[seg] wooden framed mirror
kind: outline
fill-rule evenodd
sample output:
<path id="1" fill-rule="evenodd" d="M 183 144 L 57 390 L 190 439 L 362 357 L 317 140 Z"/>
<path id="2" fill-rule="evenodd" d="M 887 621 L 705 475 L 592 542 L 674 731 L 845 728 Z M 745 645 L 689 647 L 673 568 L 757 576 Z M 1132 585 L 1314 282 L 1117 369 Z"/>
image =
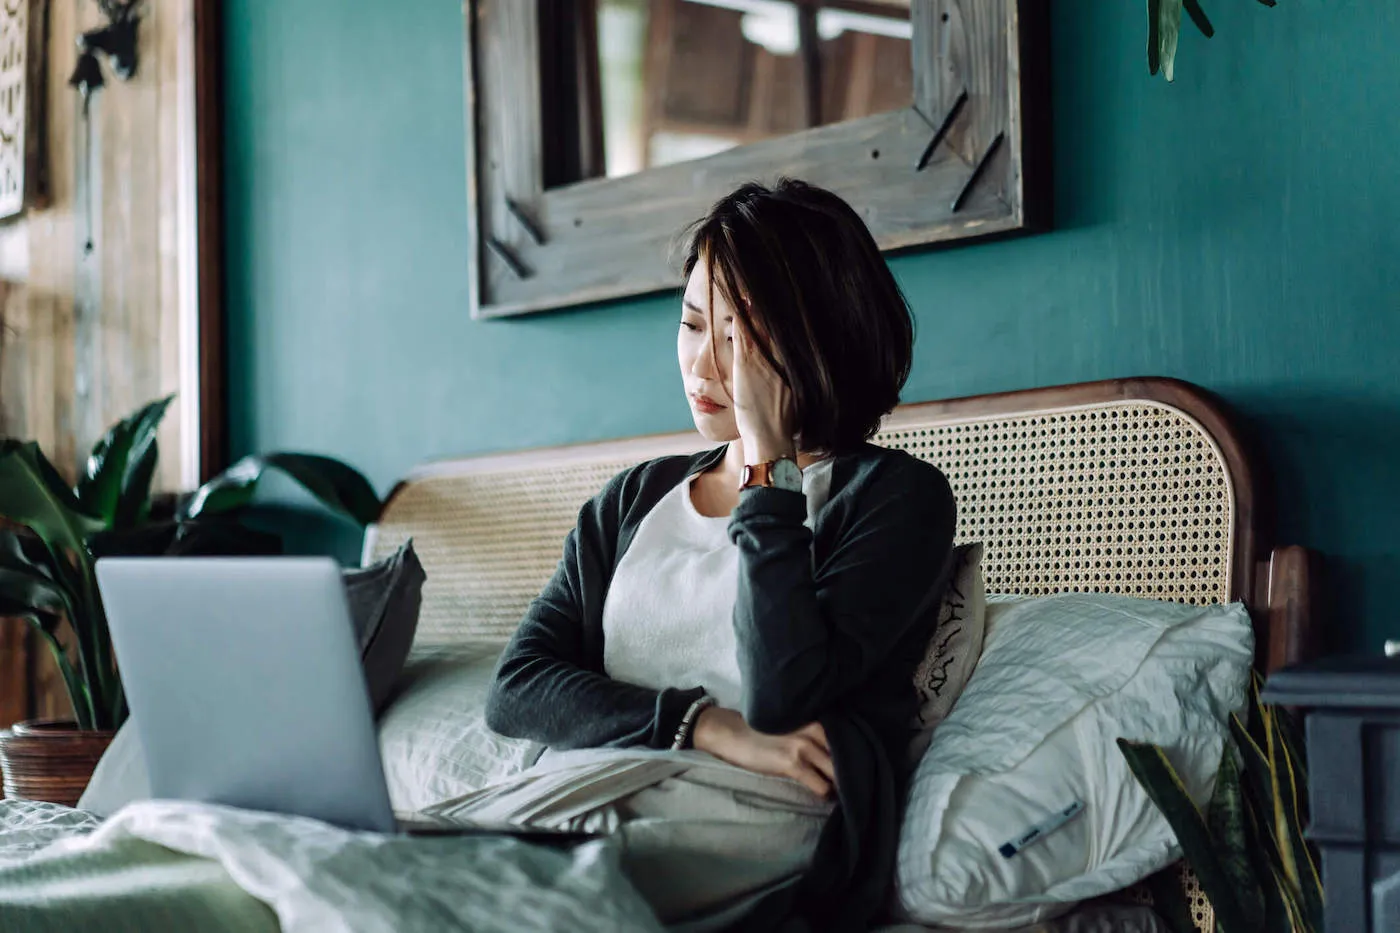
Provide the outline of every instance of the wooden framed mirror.
<path id="1" fill-rule="evenodd" d="M 722 195 L 744 181 L 790 175 L 832 189 L 857 208 L 884 250 L 1035 230 L 1049 224 L 1048 0 L 465 0 L 469 205 L 472 219 L 473 317 L 507 316 L 656 291 L 680 284 L 672 248 L 680 232 Z"/>

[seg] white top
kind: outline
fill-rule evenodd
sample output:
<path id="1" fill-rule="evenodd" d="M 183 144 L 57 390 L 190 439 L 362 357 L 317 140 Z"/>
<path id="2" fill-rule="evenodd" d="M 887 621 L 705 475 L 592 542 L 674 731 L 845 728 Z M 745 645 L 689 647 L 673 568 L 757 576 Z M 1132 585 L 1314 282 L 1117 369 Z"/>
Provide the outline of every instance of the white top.
<path id="1" fill-rule="evenodd" d="M 615 569 L 603 610 L 604 668 L 611 678 L 655 689 L 703 686 L 723 707 L 740 708 L 742 695 L 732 614 L 737 591 L 738 549 L 728 539 L 729 516 L 707 517 L 696 511 L 691 495 L 692 475 L 664 496 L 643 519 L 632 542 Z M 812 463 L 803 473 L 803 489 L 808 505 L 807 527 L 830 496 L 831 458 Z"/>

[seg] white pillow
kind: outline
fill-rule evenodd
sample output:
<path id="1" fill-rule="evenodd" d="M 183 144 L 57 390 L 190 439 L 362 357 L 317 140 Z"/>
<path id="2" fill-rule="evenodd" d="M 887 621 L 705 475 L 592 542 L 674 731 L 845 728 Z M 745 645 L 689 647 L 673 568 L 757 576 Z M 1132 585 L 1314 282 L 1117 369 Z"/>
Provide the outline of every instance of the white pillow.
<path id="1" fill-rule="evenodd" d="M 985 584 L 981 568 L 984 546 L 979 541 L 953 548 L 950 559 L 956 561 L 941 608 L 937 624 L 914 676 L 915 687 L 919 698 L 919 708 L 912 726 L 915 734 L 910 746 L 910 761 L 917 761 L 927 747 L 933 729 L 947 717 L 972 674 L 983 647 L 986 606 Z"/>
<path id="2" fill-rule="evenodd" d="M 391 803 L 396 811 L 410 812 L 470 792 L 526 769 L 538 758 L 544 747 L 531 742 L 503 737 L 491 731 L 484 722 L 484 706 L 500 648 L 461 650 L 452 655 L 410 662 L 404 671 L 391 704 L 379 721 L 379 742 Z M 151 798 L 149 780 L 140 739 L 130 720 L 119 729 L 77 806 L 105 817 L 129 803 Z"/>
<path id="3" fill-rule="evenodd" d="M 496 646 L 473 653 L 411 662 L 405 672 L 407 684 L 380 720 L 379 740 L 392 806 L 399 811 L 415 811 L 434 803 L 460 796 L 523 771 L 537 760 L 545 747 L 537 743 L 502 736 L 486 727 L 484 707 L 501 647 Z"/>
<path id="4" fill-rule="evenodd" d="M 936 731 L 912 781 L 900 839 L 896 883 L 898 913 L 909 920 L 974 929 L 1029 925 L 1061 914 L 1078 901 L 1120 889 L 1170 864 L 1181 856 L 1173 833 L 1126 767 L 1115 741 L 1119 736 L 1163 745 L 1197 803 L 1209 800 L 1230 713 L 1244 707 L 1254 636 L 1247 611 L 1240 604 L 1202 607 L 1102 595 L 1070 594 L 989 605 L 986 640 L 980 663 L 952 712 Z M 998 848 L 1076 801 L 1085 804 L 1081 814 L 1007 859 Z"/>

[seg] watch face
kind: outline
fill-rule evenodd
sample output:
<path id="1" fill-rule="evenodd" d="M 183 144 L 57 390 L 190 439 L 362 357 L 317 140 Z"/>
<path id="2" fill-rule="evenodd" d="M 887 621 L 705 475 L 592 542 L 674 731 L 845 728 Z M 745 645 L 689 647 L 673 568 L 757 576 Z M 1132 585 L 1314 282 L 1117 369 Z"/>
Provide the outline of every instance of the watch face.
<path id="1" fill-rule="evenodd" d="M 796 492 L 802 491 L 802 472 L 793 460 L 781 459 L 774 462 L 772 470 L 772 483 L 775 487 Z"/>

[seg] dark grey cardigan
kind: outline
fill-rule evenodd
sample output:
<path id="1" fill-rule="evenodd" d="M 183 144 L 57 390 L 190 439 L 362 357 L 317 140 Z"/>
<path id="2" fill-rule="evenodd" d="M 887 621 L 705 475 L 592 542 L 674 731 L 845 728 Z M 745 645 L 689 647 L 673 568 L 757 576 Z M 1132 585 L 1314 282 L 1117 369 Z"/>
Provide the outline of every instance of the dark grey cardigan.
<path id="1" fill-rule="evenodd" d="M 884 905 L 893 874 L 912 720 L 917 706 L 912 676 L 932 630 L 944 588 L 955 523 L 955 505 L 947 480 L 937 468 L 905 453 L 865 444 L 833 461 L 829 499 L 808 530 L 806 499 L 801 493 L 765 488 L 744 491 L 730 519 L 729 536 L 739 549 L 739 581 L 733 617 L 744 696 L 742 714 L 754 730 L 783 734 L 819 720 L 827 733 L 836 769 L 839 804 L 822 831 L 813 865 L 801 881 L 763 903 L 741 926 L 746 929 L 864 930 Z M 611 679 L 604 673 L 602 616 L 611 575 L 648 511 L 686 476 L 715 465 L 726 452 L 724 446 L 695 456 L 658 458 L 622 472 L 582 508 L 554 577 L 531 606 L 500 661 L 485 713 L 492 730 L 559 748 L 622 746 L 669 747 L 686 708 L 704 692 L 704 686 L 680 684 L 660 691 Z"/>

